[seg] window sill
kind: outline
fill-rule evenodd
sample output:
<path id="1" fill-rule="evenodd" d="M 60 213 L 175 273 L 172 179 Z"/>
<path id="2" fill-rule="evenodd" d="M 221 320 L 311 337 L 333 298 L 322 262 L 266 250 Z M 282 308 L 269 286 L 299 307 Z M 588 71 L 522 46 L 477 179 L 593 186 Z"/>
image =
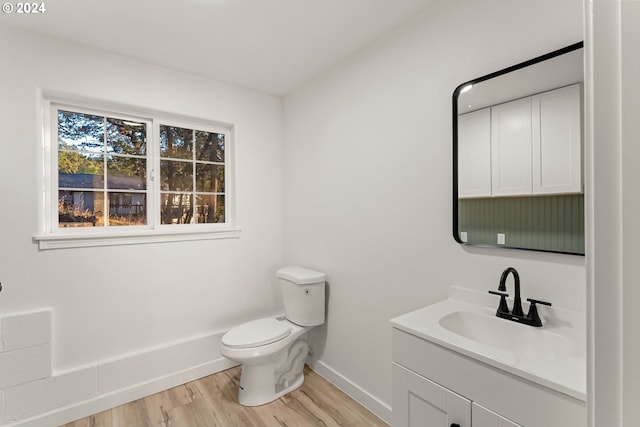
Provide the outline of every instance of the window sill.
<path id="1" fill-rule="evenodd" d="M 39 250 L 47 250 L 71 248 L 78 248 L 108 246 L 143 244 L 171 242 L 226 239 L 237 239 L 240 235 L 240 229 L 232 228 L 203 231 L 163 231 L 151 230 L 128 233 L 109 234 L 101 233 L 76 235 L 62 234 L 38 235 L 33 237 L 33 241 L 38 244 Z"/>

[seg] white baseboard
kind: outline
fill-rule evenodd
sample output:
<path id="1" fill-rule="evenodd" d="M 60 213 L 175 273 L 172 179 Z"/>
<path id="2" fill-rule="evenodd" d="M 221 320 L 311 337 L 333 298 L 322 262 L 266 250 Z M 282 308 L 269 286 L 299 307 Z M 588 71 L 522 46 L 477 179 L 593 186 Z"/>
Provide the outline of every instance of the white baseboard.
<path id="1" fill-rule="evenodd" d="M 237 366 L 236 363 L 224 358 L 220 358 L 210 362 L 179 371 L 122 389 L 108 393 L 95 396 L 87 400 L 66 407 L 58 408 L 50 412 L 27 419 L 21 420 L 6 426 L 25 427 L 48 427 L 60 425 L 101 412 L 108 409 L 133 401 L 206 376 Z"/>
<path id="2" fill-rule="evenodd" d="M 309 365 L 314 371 L 341 390 L 388 424 L 391 425 L 391 407 L 356 384 L 338 372 L 321 361 L 313 361 L 309 360 Z"/>
<path id="3" fill-rule="evenodd" d="M 14 427 L 49 427 L 63 424 L 101 412 L 112 408 L 168 389 L 233 367 L 237 364 L 225 358 L 221 358 L 207 363 L 157 378 L 106 394 L 96 396 L 87 400 L 43 414 L 8 425 Z M 314 371 L 340 389 L 384 421 L 389 424 L 391 419 L 391 407 L 349 380 L 344 376 L 320 361 L 314 361 L 311 366 Z"/>
<path id="4" fill-rule="evenodd" d="M 233 367 L 238 364 L 221 356 L 218 350 L 222 332 L 217 332 L 147 349 L 65 372 L 54 372 L 50 377 L 0 390 L 0 427 L 48 427 L 60 425 L 104 411 L 112 408 Z M 310 360 L 309 365 L 315 371 L 384 421 L 390 423 L 391 407 L 321 361 Z"/>

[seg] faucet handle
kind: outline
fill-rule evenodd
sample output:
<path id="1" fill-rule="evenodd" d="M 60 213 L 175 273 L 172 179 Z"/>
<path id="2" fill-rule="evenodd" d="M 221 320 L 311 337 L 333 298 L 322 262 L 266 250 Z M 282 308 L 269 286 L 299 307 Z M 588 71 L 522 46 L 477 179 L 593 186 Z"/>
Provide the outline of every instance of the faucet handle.
<path id="1" fill-rule="evenodd" d="M 498 291 L 489 290 L 488 293 L 495 295 L 501 296 L 503 297 L 507 297 L 510 295 L 506 292 Z"/>
<path id="2" fill-rule="evenodd" d="M 496 314 L 501 313 L 509 313 L 509 309 L 505 298 L 509 296 L 509 294 L 505 292 L 489 290 L 488 292 L 491 294 L 501 296 L 500 301 L 498 309 Z"/>
<path id="3" fill-rule="evenodd" d="M 540 300 L 533 299 L 531 298 L 527 298 L 527 302 L 528 301 L 534 305 L 536 304 L 540 304 L 548 306 L 552 306 L 552 303 Z"/>
<path id="4" fill-rule="evenodd" d="M 526 317 L 530 320 L 530 325 L 537 327 L 542 327 L 542 322 L 539 316 L 537 309 L 536 304 L 540 304 L 548 306 L 553 305 L 549 302 L 528 298 L 526 299 L 531 303 L 530 306 L 529 311 Z"/>

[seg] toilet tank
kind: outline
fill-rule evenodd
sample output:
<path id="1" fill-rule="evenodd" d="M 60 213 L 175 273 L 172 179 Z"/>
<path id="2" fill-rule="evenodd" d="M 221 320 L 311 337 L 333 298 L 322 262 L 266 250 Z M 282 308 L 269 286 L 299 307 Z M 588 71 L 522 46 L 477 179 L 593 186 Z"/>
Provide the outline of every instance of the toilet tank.
<path id="1" fill-rule="evenodd" d="M 276 274 L 279 280 L 286 318 L 290 321 L 301 326 L 315 326 L 323 324 L 325 319 L 325 274 L 323 273 L 299 267 L 286 267 L 278 270 Z"/>

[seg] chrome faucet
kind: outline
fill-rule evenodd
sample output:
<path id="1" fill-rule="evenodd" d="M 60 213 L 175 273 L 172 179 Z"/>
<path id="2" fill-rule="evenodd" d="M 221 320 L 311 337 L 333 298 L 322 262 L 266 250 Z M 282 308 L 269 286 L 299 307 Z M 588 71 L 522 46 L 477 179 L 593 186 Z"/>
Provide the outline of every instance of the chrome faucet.
<path id="1" fill-rule="evenodd" d="M 521 323 L 538 327 L 542 326 L 542 322 L 537 311 L 536 304 L 551 306 L 549 302 L 528 298 L 527 299 L 530 303 L 528 315 L 524 315 L 522 307 L 520 288 L 520 280 L 519 275 L 516 269 L 512 267 L 509 267 L 503 271 L 501 276 L 498 291 L 489 291 L 489 293 L 501 296 L 499 306 L 496 312 L 496 316 Z M 509 310 L 506 299 L 509 295 L 506 291 L 506 281 L 510 273 L 514 279 L 514 290 L 515 294 L 514 299 L 513 310 Z"/>

